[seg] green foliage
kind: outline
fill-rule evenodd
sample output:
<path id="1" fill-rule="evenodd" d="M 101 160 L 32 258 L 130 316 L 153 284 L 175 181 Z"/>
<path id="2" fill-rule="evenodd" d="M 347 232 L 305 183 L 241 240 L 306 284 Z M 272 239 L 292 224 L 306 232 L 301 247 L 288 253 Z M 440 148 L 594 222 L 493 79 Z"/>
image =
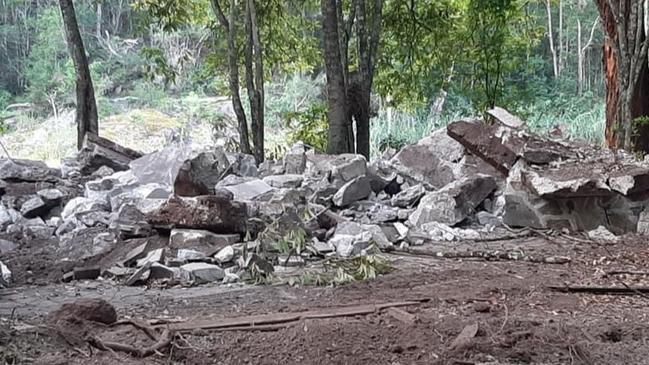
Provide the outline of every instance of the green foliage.
<path id="1" fill-rule="evenodd" d="M 324 261 L 324 271 L 306 271 L 299 279 L 300 284 L 305 285 L 315 285 L 322 286 L 334 284 L 340 285 L 360 281 L 372 280 L 381 275 L 387 274 L 395 269 L 384 259 L 376 255 L 364 255 L 346 259 L 331 259 Z"/>
<path id="2" fill-rule="evenodd" d="M 306 144 L 314 148 L 319 151 L 326 151 L 328 134 L 327 106 L 321 103 L 312 104 L 305 112 L 295 113 L 290 113 L 287 117 L 291 132 L 288 140 L 290 144 L 301 142 Z"/>

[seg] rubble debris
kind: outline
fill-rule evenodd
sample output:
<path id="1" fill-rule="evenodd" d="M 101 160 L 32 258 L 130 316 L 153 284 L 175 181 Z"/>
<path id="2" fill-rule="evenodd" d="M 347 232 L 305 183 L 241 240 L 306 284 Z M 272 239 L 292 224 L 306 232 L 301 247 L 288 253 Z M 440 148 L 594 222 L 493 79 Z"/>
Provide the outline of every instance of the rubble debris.
<path id="1" fill-rule="evenodd" d="M 230 191 L 233 195 L 233 199 L 237 201 L 250 201 L 276 189 L 265 182 L 259 179 L 254 180 L 249 181 L 236 185 L 232 185 L 224 187 L 225 190 Z"/>
<path id="2" fill-rule="evenodd" d="M 602 242 L 618 242 L 618 237 L 602 226 L 599 226 L 595 229 L 587 232 L 587 236 L 591 239 L 595 241 Z"/>
<path id="3" fill-rule="evenodd" d="M 409 218 L 409 222 L 414 226 L 420 226 L 425 223 L 436 222 L 453 225 L 461 222 L 470 214 L 497 188 L 495 179 L 487 175 L 477 175 L 470 178 L 466 178 L 452 183 L 439 190 L 426 194 L 422 199 L 417 209 Z"/>
<path id="4" fill-rule="evenodd" d="M 369 197 L 372 191 L 368 177 L 360 176 L 344 184 L 336 193 L 333 197 L 333 203 L 339 207 L 345 207 L 356 201 Z"/>
<path id="5" fill-rule="evenodd" d="M 499 122 L 503 124 L 508 127 L 514 128 L 518 128 L 523 127 L 525 123 L 518 117 L 513 115 L 506 110 L 502 108 L 498 107 L 494 107 L 494 108 L 487 111 L 487 114 L 494 118 Z"/>
<path id="6" fill-rule="evenodd" d="M 276 188 L 296 188 L 300 187 L 304 179 L 302 175 L 294 174 L 287 174 L 285 175 L 272 175 L 264 177 L 263 181 L 270 186 Z"/>
<path id="7" fill-rule="evenodd" d="M 285 174 L 295 174 L 299 175 L 304 174 L 306 167 L 306 148 L 303 144 L 299 143 L 291 147 L 291 148 L 285 155 L 283 159 L 283 164 Z"/>
<path id="8" fill-rule="evenodd" d="M 39 161 L 0 158 L 0 179 L 4 181 L 6 185 L 13 182 L 48 182 L 55 183 L 60 179 L 61 175 L 60 171 L 56 169 L 50 168 L 44 163 Z"/>
<path id="9" fill-rule="evenodd" d="M 221 280 L 225 277 L 225 273 L 223 269 L 216 265 L 200 262 L 191 263 L 181 266 L 181 269 L 189 274 L 193 281 L 200 283 L 207 283 L 216 282 Z"/>
<path id="10" fill-rule="evenodd" d="M 395 195 L 391 199 L 391 203 L 393 207 L 408 208 L 417 204 L 422 197 L 426 194 L 426 190 L 422 184 L 417 184 L 402 191 Z"/>
<path id="11" fill-rule="evenodd" d="M 232 245 L 228 245 L 219 250 L 214 256 L 214 260 L 215 259 L 217 263 L 221 264 L 229 262 L 233 260 L 235 255 L 235 251 Z"/>

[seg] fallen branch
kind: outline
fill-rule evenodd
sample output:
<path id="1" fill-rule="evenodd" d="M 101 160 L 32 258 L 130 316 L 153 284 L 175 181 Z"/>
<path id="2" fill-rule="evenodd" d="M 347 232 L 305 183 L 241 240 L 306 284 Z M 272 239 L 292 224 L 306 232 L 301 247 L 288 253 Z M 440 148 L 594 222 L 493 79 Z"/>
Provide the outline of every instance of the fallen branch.
<path id="1" fill-rule="evenodd" d="M 124 319 L 126 320 L 121 320 L 111 324 L 111 327 L 122 325 L 131 325 L 138 329 L 142 331 L 152 340 L 157 341 L 158 339 L 154 329 L 150 326 L 142 322 L 135 319 Z"/>
<path id="2" fill-rule="evenodd" d="M 548 289 L 555 291 L 567 293 L 584 293 L 604 295 L 640 295 L 649 294 L 649 287 L 616 287 L 594 286 L 549 286 Z"/>
<path id="3" fill-rule="evenodd" d="M 438 251 L 432 251 L 417 249 L 397 249 L 392 253 L 404 255 L 432 257 L 442 259 L 467 259 L 491 261 L 516 261 L 546 264 L 563 264 L 571 262 L 570 257 L 560 256 L 554 256 L 540 257 L 524 254 L 520 251 L 484 251 L 480 250 L 460 252 Z"/>
<path id="4" fill-rule="evenodd" d="M 169 346 L 173 337 L 170 330 L 166 329 L 156 343 L 149 347 L 145 348 L 137 348 L 133 346 L 114 342 L 104 341 L 95 336 L 88 339 L 88 342 L 93 346 L 102 351 L 115 351 L 124 352 L 139 358 L 144 358 L 159 352 L 162 349 Z"/>
<path id="5" fill-rule="evenodd" d="M 307 319 L 320 319 L 372 314 L 387 308 L 408 306 L 420 304 L 428 300 L 396 302 L 379 304 L 361 305 L 302 312 L 296 313 L 275 313 L 263 315 L 241 317 L 170 324 L 169 328 L 174 331 L 181 332 L 191 331 L 200 329 L 205 330 L 257 330 L 255 329 L 268 330 L 281 329 L 282 325 L 295 323 Z"/>

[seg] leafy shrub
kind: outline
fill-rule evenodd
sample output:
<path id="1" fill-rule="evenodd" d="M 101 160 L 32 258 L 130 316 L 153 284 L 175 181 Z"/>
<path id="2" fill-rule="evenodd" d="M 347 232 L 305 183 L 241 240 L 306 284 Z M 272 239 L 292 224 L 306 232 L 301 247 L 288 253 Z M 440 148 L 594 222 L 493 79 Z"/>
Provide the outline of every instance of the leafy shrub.
<path id="1" fill-rule="evenodd" d="M 326 151 L 327 147 L 328 130 L 327 109 L 326 105 L 321 103 L 314 103 L 305 112 L 291 113 L 287 115 L 289 122 L 289 126 L 291 130 L 288 143 L 293 144 L 297 142 L 302 142 L 320 151 Z"/>

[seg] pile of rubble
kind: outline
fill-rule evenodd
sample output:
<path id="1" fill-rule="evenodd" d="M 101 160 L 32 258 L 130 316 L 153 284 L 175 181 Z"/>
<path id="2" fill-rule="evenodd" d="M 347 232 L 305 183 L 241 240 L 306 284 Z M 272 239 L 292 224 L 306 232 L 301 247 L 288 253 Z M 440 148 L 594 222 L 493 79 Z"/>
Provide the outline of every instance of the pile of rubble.
<path id="1" fill-rule="evenodd" d="M 645 210 L 649 196 L 649 164 L 629 156 L 558 139 L 542 138 L 529 133 L 511 116 L 497 111 L 492 125 L 477 121 L 458 121 L 397 152 L 391 151 L 369 164 L 361 155 L 322 155 L 298 143 L 279 161 L 269 161 L 257 167 L 252 156 L 220 150 L 194 151 L 184 146 L 171 146 L 146 156 L 98 137 L 89 137 L 76 157 L 64 161 L 60 171 L 36 161 L 0 159 L 0 252 L 6 265 L 0 262 L 3 287 L 11 283 L 12 253 L 28 240 L 46 240 L 59 259 L 77 265 L 61 274 L 62 280 L 110 278 L 131 286 L 159 280 L 175 283 L 235 282 L 256 275 L 269 275 L 280 266 L 303 266 L 330 256 L 347 257 L 433 241 L 476 240 L 487 237 L 505 237 L 515 227 L 624 233 L 649 231 L 649 211 Z"/>

